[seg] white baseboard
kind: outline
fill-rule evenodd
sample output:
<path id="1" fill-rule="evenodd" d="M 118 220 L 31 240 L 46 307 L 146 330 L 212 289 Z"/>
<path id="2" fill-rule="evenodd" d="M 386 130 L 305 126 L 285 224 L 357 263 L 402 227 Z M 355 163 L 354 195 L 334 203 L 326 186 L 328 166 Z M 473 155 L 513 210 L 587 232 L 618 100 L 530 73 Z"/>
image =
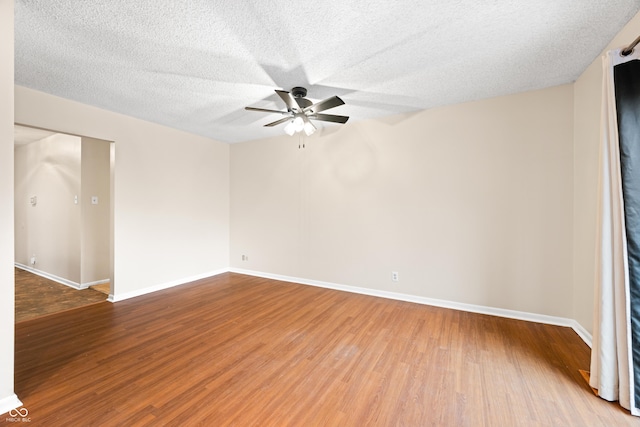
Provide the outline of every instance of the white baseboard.
<path id="1" fill-rule="evenodd" d="M 18 263 L 15 263 L 15 267 L 16 267 L 53 281 L 73 288 L 77 290 L 83 289 L 80 284 L 64 278 L 36 269 L 27 265 L 22 264 Z"/>
<path id="2" fill-rule="evenodd" d="M 565 318 L 499 308 L 462 303 L 457 302 L 430 298 L 412 295 L 351 286 L 287 276 L 235 268 L 230 268 L 229 272 L 307 285 L 391 299 L 470 312 L 539 323 L 567 327 L 571 327 L 590 348 L 592 344 L 592 335 L 574 319 Z"/>
<path id="3" fill-rule="evenodd" d="M 13 409 L 19 408 L 23 406 L 22 402 L 18 398 L 15 394 L 10 395 L 4 398 L 0 399 L 0 414 L 4 414 L 7 413 Z"/>
<path id="4" fill-rule="evenodd" d="M 50 273 L 48 273 L 20 263 L 14 263 L 16 267 L 29 272 L 56 282 L 73 288 L 77 290 L 87 289 L 91 286 L 107 283 L 111 282 L 109 279 L 105 279 L 97 281 L 84 283 L 80 284 L 64 278 L 59 277 Z"/>
<path id="5" fill-rule="evenodd" d="M 592 336 L 583 326 L 573 319 L 485 306 L 476 305 L 399 293 L 352 286 L 288 276 L 235 268 L 226 268 L 148 287 L 119 295 L 110 294 L 107 300 L 113 303 L 188 283 L 227 272 L 233 272 L 253 276 L 349 292 L 440 307 L 464 311 L 553 325 L 571 327 L 590 348 L 592 344 Z M 19 263 L 15 263 L 16 267 L 76 289 L 82 289 L 95 285 L 110 282 L 107 279 L 82 285 L 33 268 Z"/>
<path id="6" fill-rule="evenodd" d="M 148 287 L 122 294 L 110 294 L 107 300 L 113 303 L 140 296 L 177 286 L 185 284 L 202 279 L 218 275 L 229 271 L 229 269 L 225 268 L 222 269 L 185 278 L 169 282 Z"/>
<path id="7" fill-rule="evenodd" d="M 575 320 L 572 320 L 573 324 L 571 325 L 572 329 L 576 332 L 589 347 L 592 348 L 592 334 L 587 331 L 580 323 Z"/>

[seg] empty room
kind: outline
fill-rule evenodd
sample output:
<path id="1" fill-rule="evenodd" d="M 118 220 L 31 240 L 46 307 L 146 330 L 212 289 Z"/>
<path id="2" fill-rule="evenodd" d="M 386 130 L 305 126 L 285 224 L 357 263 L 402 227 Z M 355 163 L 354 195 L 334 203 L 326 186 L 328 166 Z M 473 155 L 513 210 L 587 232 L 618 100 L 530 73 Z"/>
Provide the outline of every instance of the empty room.
<path id="1" fill-rule="evenodd" d="M 634 161 L 640 161 L 640 45 L 640 0 L 575 0 L 515 4 L 509 1 L 295 2 L 132 1 L 0 0 L 0 424 L 60 425 L 453 426 L 603 426 L 640 424 L 640 180 Z M 94 284 L 108 284 L 103 298 L 61 311 L 46 311 L 56 304 L 44 294 L 25 298 L 39 306 L 28 319 L 17 301 L 25 295 L 15 272 L 25 270 L 52 280 L 74 295 Z M 63 150 L 61 139 L 74 144 L 76 176 L 48 153 Z M 75 183 L 54 192 L 28 183 L 41 178 Z M 101 208 L 99 233 L 86 231 L 87 214 Z M 87 160 L 100 143 L 101 167 Z M 45 247 L 29 243 L 53 231 Z M 44 217 L 55 210 L 66 213 L 54 223 Z M 43 136 L 19 142 L 18 131 Z M 100 188 L 91 174 L 100 169 Z"/>

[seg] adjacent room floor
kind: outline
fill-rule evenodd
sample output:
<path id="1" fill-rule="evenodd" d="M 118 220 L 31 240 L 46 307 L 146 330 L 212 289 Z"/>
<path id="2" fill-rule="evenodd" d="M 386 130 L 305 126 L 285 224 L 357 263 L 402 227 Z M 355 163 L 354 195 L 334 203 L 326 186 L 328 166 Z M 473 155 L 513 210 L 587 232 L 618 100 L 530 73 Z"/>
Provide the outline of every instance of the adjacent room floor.
<path id="1" fill-rule="evenodd" d="M 107 300 L 107 295 L 92 289 L 78 290 L 15 267 L 15 319 L 16 323 L 35 318 Z"/>

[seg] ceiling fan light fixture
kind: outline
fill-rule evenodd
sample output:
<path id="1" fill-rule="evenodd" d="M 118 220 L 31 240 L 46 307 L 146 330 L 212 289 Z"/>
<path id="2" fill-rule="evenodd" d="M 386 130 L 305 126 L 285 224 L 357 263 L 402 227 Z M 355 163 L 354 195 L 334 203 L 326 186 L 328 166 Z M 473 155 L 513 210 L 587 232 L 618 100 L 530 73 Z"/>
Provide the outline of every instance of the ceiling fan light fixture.
<path id="1" fill-rule="evenodd" d="M 294 122 L 294 120 L 292 120 L 285 126 L 284 131 L 287 135 L 291 136 L 296 132 Z"/>
<path id="2" fill-rule="evenodd" d="M 304 129 L 305 123 L 304 119 L 300 116 L 296 116 L 293 120 L 293 125 L 295 132 L 300 132 Z"/>
<path id="3" fill-rule="evenodd" d="M 309 136 L 313 134 L 316 131 L 316 127 L 309 121 L 308 121 L 304 124 L 304 128 L 303 128 L 306 135 Z"/>

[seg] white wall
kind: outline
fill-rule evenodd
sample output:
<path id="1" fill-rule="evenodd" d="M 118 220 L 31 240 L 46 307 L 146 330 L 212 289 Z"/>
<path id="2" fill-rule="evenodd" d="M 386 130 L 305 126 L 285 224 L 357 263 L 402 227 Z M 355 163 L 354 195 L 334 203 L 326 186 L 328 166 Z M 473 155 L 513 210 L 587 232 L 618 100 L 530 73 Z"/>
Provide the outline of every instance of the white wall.
<path id="1" fill-rule="evenodd" d="M 83 137 L 81 155 L 81 198 L 82 222 L 81 237 L 81 284 L 84 286 L 92 283 L 109 280 L 110 276 L 110 171 L 110 142 L 91 138 Z M 97 197 L 97 205 L 92 202 L 93 196 Z"/>
<path id="2" fill-rule="evenodd" d="M 133 296 L 147 290 L 207 275 L 227 267 L 229 262 L 229 145 L 130 117 L 110 112 L 15 85 L 15 119 L 16 123 L 111 141 L 115 141 L 114 192 L 114 274 L 112 288 L 117 297 Z"/>
<path id="3" fill-rule="evenodd" d="M 596 227 L 598 176 L 598 161 L 600 138 L 600 117 L 602 81 L 602 59 L 598 56 L 574 84 L 575 97 L 574 130 L 575 137 L 574 144 L 574 240 L 573 244 L 574 256 L 574 318 L 591 333 L 593 330 L 593 312 L 595 279 Z M 626 46 L 640 34 L 640 13 L 630 21 L 612 41 L 604 51 Z"/>
<path id="4" fill-rule="evenodd" d="M 14 95 L 13 91 L 14 69 L 14 5 L 13 0 L 0 0 L 0 202 L 0 341 L 0 415 L 21 404 L 14 393 L 14 248 L 13 244 L 14 236 L 13 202 L 14 190 L 13 140 L 14 116 Z"/>
<path id="5" fill-rule="evenodd" d="M 81 192 L 81 138 L 69 135 L 56 134 L 44 139 L 15 147 L 15 258 L 18 263 L 79 285 L 81 280 Z M 31 197 L 36 197 L 36 205 L 31 204 Z M 32 266 L 30 257 L 35 257 L 36 263 Z M 74 202 L 78 196 L 78 205 Z"/>
<path id="6" fill-rule="evenodd" d="M 348 124 L 337 130 L 307 139 L 306 149 L 297 149 L 297 139 L 285 136 L 231 146 L 231 265 L 236 268 L 459 302 L 572 318 L 573 85 L 564 86 L 437 109 L 392 118 Z M 391 271 L 399 271 L 400 282 L 391 281 Z"/>

